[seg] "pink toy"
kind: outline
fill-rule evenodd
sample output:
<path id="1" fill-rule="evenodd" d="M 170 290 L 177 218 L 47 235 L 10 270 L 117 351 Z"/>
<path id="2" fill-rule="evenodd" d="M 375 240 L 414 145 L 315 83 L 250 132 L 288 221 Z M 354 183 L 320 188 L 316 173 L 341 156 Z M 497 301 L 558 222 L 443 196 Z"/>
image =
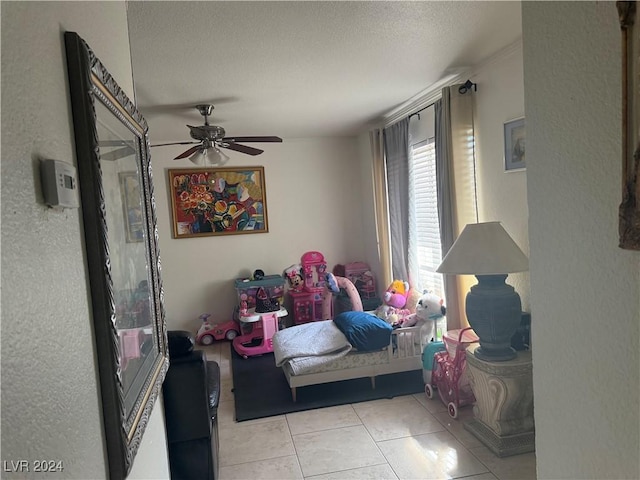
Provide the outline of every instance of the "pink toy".
<path id="1" fill-rule="evenodd" d="M 376 316 L 392 324 L 412 313 L 408 310 L 404 310 L 410 291 L 408 283 L 398 280 L 394 280 L 384 293 L 383 298 L 383 303 L 376 311 Z"/>
<path id="2" fill-rule="evenodd" d="M 324 288 L 325 276 L 327 265 L 323 255 L 319 252 L 315 251 L 311 251 L 303 254 L 301 258 L 302 271 L 304 278 L 304 290 L 311 292 L 321 292 Z"/>
<path id="3" fill-rule="evenodd" d="M 469 383 L 468 377 L 464 375 L 466 366 L 466 350 L 470 344 L 479 340 L 474 331 L 470 328 L 449 331 L 442 337 L 447 350 L 436 353 L 434 357 L 431 378 L 431 383 L 425 384 L 425 393 L 428 398 L 434 398 L 434 388 L 437 388 L 440 397 L 447 407 L 449 415 L 453 418 L 457 418 L 459 407 L 476 401 Z"/>
<path id="4" fill-rule="evenodd" d="M 407 299 L 409 294 L 409 283 L 398 280 L 394 280 L 384 293 L 383 298 L 385 304 L 398 309 L 402 309 L 406 304 Z"/>
<path id="5" fill-rule="evenodd" d="M 323 308 L 327 265 L 323 255 L 319 252 L 315 251 L 310 251 L 303 254 L 301 258 L 301 263 L 303 282 L 302 289 L 298 291 L 290 289 L 289 294 L 292 299 L 294 322 L 296 325 L 324 319 L 325 314 Z"/>
<path id="6" fill-rule="evenodd" d="M 199 318 L 201 319 L 202 323 L 196 335 L 196 341 L 202 345 L 211 345 L 216 340 L 224 340 L 222 339 L 233 340 L 240 333 L 240 325 L 236 321 L 231 320 L 220 323 L 213 323 L 209 321 L 210 314 L 202 314 Z"/>
<path id="7" fill-rule="evenodd" d="M 334 293 L 339 293 L 340 289 L 341 288 L 345 290 L 351 302 L 352 307 L 352 311 L 363 311 L 363 307 L 361 298 L 354 284 L 348 279 L 344 277 L 336 276 L 331 273 L 326 274 L 325 288 L 322 311 L 322 316 L 324 320 L 329 320 L 333 318 L 332 313 L 332 302 Z"/>
<path id="8" fill-rule="evenodd" d="M 248 312 L 248 306 L 247 301 L 243 300 L 242 299 L 239 311 L 240 316 L 246 316 Z"/>
<path id="9" fill-rule="evenodd" d="M 243 334 L 234 338 L 232 344 L 235 351 L 245 359 L 251 356 L 261 355 L 267 353 L 273 352 L 272 336 L 278 331 L 278 318 L 288 315 L 287 310 L 283 307 L 276 311 L 260 313 L 256 313 L 254 308 L 249 309 L 246 315 L 240 316 Z"/>
<path id="10" fill-rule="evenodd" d="M 131 329 L 122 329 L 118 330 L 118 335 L 120 343 L 121 361 L 122 369 L 125 370 L 129 360 L 139 358 L 141 355 L 141 346 L 144 342 L 145 333 L 143 328 L 133 328 Z"/>
<path id="11" fill-rule="evenodd" d="M 361 298 L 366 299 L 373 298 L 377 296 L 375 279 L 372 272 L 371 272 L 368 264 L 364 262 L 353 262 L 345 265 L 345 277 L 347 278 L 353 283 L 361 297 Z"/>

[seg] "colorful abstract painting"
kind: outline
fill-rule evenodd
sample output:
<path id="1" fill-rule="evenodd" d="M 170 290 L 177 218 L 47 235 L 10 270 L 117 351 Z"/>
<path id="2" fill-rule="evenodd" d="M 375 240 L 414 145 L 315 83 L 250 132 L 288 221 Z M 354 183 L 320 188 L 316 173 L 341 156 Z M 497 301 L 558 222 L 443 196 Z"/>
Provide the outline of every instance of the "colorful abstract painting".
<path id="1" fill-rule="evenodd" d="M 169 178 L 171 193 L 174 238 L 184 238 L 201 236 L 268 232 L 264 167 L 241 167 L 232 168 L 169 169 Z"/>

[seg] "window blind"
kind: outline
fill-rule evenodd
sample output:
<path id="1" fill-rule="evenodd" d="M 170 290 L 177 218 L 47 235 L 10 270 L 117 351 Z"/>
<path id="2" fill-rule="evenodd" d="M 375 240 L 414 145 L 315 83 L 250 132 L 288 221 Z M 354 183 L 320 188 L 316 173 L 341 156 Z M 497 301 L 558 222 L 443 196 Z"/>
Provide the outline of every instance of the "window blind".
<path id="1" fill-rule="evenodd" d="M 410 276 L 414 286 L 421 291 L 427 289 L 444 298 L 443 277 L 435 271 L 442 261 L 442 252 L 438 214 L 435 151 L 435 139 L 431 138 L 410 147 L 409 172 L 409 198 L 411 199 L 409 213 L 409 266 Z"/>

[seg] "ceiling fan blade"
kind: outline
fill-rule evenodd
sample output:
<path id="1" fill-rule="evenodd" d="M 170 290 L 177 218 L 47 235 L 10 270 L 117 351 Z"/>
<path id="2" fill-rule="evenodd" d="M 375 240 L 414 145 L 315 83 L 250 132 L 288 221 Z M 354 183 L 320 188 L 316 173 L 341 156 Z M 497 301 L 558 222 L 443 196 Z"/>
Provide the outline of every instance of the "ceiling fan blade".
<path id="1" fill-rule="evenodd" d="M 174 158 L 174 160 L 182 159 L 190 156 L 202 147 L 201 144 L 199 144 L 187 150 L 181 154 Z"/>
<path id="2" fill-rule="evenodd" d="M 221 140 L 227 142 L 243 142 L 247 143 L 258 142 L 277 142 L 279 143 L 283 141 L 280 137 L 274 136 L 245 136 L 241 137 L 226 137 Z"/>
<path id="3" fill-rule="evenodd" d="M 225 148 L 243 153 L 254 156 L 263 153 L 263 150 L 258 149 L 251 147 L 235 143 L 217 143 L 218 147 Z"/>
<path id="4" fill-rule="evenodd" d="M 202 142 L 194 141 L 185 141 L 181 142 L 174 142 L 158 144 L 151 145 L 151 147 L 167 146 L 172 145 L 180 145 L 195 144 L 200 143 Z"/>

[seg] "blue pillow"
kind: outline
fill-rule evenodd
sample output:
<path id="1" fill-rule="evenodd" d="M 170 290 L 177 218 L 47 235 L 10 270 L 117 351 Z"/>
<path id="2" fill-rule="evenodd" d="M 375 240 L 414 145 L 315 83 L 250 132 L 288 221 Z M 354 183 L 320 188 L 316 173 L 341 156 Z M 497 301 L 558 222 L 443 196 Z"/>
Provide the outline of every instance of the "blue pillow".
<path id="1" fill-rule="evenodd" d="M 389 345 L 391 337 L 392 327 L 387 323 L 374 315 L 365 312 L 348 311 L 339 314 L 333 321 L 345 336 L 351 345 L 360 351 L 369 351 L 378 350 Z"/>

